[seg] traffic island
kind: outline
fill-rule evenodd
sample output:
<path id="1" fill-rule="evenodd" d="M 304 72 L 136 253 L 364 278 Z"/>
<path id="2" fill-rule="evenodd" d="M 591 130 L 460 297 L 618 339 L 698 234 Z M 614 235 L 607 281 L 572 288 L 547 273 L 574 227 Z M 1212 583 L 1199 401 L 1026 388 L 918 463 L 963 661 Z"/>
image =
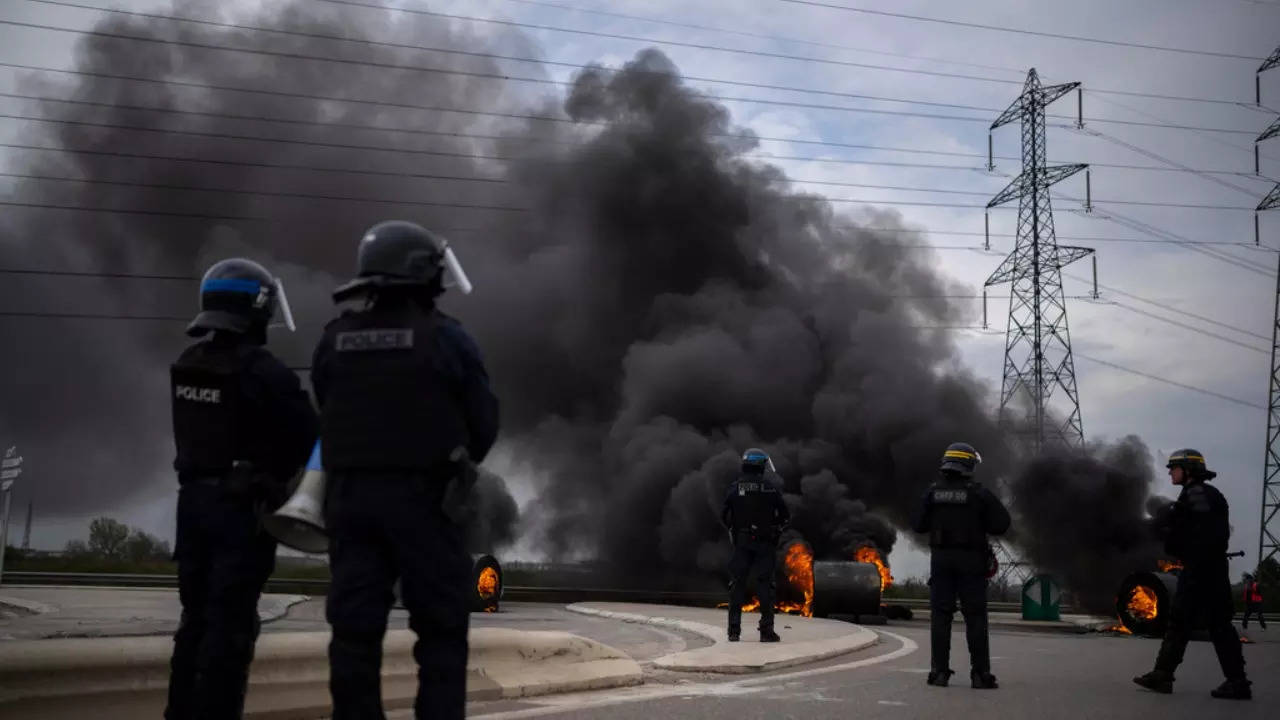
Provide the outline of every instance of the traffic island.
<path id="1" fill-rule="evenodd" d="M 833 620 L 779 614 L 775 616 L 775 626 L 782 639 L 780 643 L 760 644 L 756 630 L 759 614 L 743 614 L 741 642 L 729 642 L 726 635 L 727 610 L 717 609 L 623 603 L 578 603 L 566 607 L 572 612 L 681 630 L 709 638 L 714 645 L 655 658 L 651 663 L 656 668 L 675 671 L 740 674 L 770 671 L 823 660 L 860 650 L 878 642 L 878 635 L 856 624 Z"/>
<path id="2" fill-rule="evenodd" d="M 0 719 L 36 717 L 49 720 L 80 720 L 88 714 L 98 720 L 161 716 L 165 704 L 172 641 L 169 637 L 133 637 L 15 641 L 0 643 Z M 476 628 L 469 633 L 468 700 L 492 700 L 641 684 L 642 672 L 636 661 L 608 646 L 570 633 Z M 299 720 L 328 716 L 331 710 L 328 686 L 328 632 L 262 634 L 257 644 L 244 717 L 274 720 Z M 384 642 L 383 681 L 384 706 L 388 709 L 412 707 L 417 685 L 417 668 L 411 653 L 416 637 L 410 630 L 389 631 Z"/>

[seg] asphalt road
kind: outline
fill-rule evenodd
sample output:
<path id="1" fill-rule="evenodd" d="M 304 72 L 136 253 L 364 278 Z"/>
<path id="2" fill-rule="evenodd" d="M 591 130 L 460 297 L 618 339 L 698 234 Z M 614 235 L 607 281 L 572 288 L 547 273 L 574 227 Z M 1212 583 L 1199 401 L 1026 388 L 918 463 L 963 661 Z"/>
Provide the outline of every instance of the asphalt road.
<path id="1" fill-rule="evenodd" d="M 641 662 L 663 655 L 711 645 L 708 639 L 686 632 L 583 615 L 565 610 L 563 604 L 541 603 L 504 603 L 499 613 L 472 613 L 471 627 L 494 627 L 524 630 L 544 630 L 568 632 L 593 639 L 620 650 Z M 262 632 L 324 631 L 329 628 L 324 618 L 324 598 L 316 598 L 291 607 L 286 616 L 262 626 Z M 408 628 L 408 613 L 402 609 L 392 609 L 389 620 L 389 628 Z"/>
<path id="2" fill-rule="evenodd" d="M 1213 700 L 1207 693 L 1222 680 L 1211 645 L 1197 641 L 1190 646 L 1173 695 L 1156 695 L 1132 685 L 1131 678 L 1151 668 L 1159 643 L 1155 640 L 1094 634 L 1070 634 L 997 630 L 992 633 L 993 665 L 1002 687 L 991 692 L 970 689 L 965 672 L 953 678 L 953 686 L 944 689 L 925 686 L 929 659 L 927 627 L 917 622 L 878 628 L 883 642 L 863 651 L 812 667 L 747 678 L 679 675 L 652 673 L 643 687 L 557 696 L 518 702 L 474 703 L 467 715 L 492 720 L 543 716 L 579 720 L 652 720 L 656 718 L 706 718 L 714 720 L 860 718 L 1030 719 L 1147 718 L 1275 718 L 1280 695 L 1280 628 L 1254 633 L 1257 643 L 1243 647 L 1255 690 L 1253 702 Z M 965 669 L 967 660 L 962 633 L 954 634 L 953 667 Z"/>

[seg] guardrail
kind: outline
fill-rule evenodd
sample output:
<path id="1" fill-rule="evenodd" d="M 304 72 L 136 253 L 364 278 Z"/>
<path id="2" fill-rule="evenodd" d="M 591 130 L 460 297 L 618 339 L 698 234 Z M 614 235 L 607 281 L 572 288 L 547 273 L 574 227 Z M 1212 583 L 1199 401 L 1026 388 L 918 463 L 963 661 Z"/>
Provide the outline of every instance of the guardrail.
<path id="1" fill-rule="evenodd" d="M 519 585 L 509 585 L 504 588 L 504 600 L 520 602 L 571 602 L 589 600 L 670 604 L 713 605 L 725 601 L 721 593 L 585 587 L 566 587 Z M 150 574 L 72 573 L 39 571 L 12 571 L 4 573 L 4 584 L 9 585 L 57 585 L 94 587 L 177 588 L 177 575 Z M 328 593 L 328 579 L 282 578 L 272 577 L 267 584 L 267 592 L 321 595 Z M 926 609 L 930 601 L 920 598 L 883 598 L 882 603 L 917 609 Z M 996 612 L 1021 612 L 1021 603 L 1013 602 L 988 601 L 988 610 Z M 1267 613 L 1267 622 L 1280 622 L 1280 615 Z M 1077 612 L 1073 607 L 1064 606 L 1060 609 L 1065 613 Z M 1237 612 L 1236 619 L 1243 617 Z"/>
<path id="2" fill-rule="evenodd" d="M 668 604 L 713 605 L 724 601 L 724 595 L 718 592 L 678 591 L 590 587 L 524 585 L 507 585 L 504 589 L 504 599 L 510 601 L 549 602 L 570 602 L 587 600 L 604 601 L 649 602 Z M 177 588 L 177 575 L 166 574 L 76 573 L 40 571 L 5 572 L 4 580 L 6 584 L 79 586 L 84 587 Z M 266 591 L 271 592 L 322 595 L 328 592 L 329 579 L 317 579 L 273 577 L 268 580 Z M 914 608 L 928 608 L 928 599 L 887 598 L 882 602 Z M 1018 603 L 988 602 L 989 609 L 996 611 L 1017 611 L 1021 607 Z"/>

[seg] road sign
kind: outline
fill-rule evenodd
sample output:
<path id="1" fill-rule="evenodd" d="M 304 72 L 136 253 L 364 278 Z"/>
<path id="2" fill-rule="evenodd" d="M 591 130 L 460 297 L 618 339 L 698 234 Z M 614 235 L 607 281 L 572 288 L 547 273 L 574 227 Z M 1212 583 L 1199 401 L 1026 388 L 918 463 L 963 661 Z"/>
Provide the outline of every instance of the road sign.
<path id="1" fill-rule="evenodd" d="M 0 480 L 12 480 L 18 478 L 22 472 L 21 468 L 14 468 L 0 471 Z"/>
<path id="2" fill-rule="evenodd" d="M 18 467 L 22 464 L 23 458 L 20 456 L 17 457 L 7 458 L 0 460 L 0 467 L 5 469 Z"/>

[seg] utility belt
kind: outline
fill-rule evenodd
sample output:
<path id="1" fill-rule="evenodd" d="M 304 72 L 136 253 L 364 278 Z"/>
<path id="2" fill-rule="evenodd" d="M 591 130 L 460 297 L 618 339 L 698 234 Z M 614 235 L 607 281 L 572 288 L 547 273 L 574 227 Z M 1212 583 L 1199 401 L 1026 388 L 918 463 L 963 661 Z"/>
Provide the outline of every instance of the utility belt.
<path id="1" fill-rule="evenodd" d="M 336 469 L 328 472 L 327 503 L 341 502 L 346 487 L 358 487 L 362 481 L 389 483 L 416 483 L 423 489 L 429 503 L 438 504 L 445 515 L 458 525 L 468 524 L 478 512 L 478 498 L 473 490 L 479 476 L 476 465 L 472 463 L 466 450 L 459 446 L 447 461 L 436 463 L 425 469 L 402 468 L 358 469 Z"/>
<path id="2" fill-rule="evenodd" d="M 272 476 L 247 461 L 236 461 L 232 466 L 219 473 L 179 473 L 179 487 L 210 487 L 219 489 L 226 498 L 251 500 L 265 508 L 273 509 L 284 502 L 286 494 L 285 484 L 278 481 Z"/>
<path id="3" fill-rule="evenodd" d="M 964 550 L 970 550 L 985 552 L 988 547 L 986 535 L 977 535 L 973 533 L 964 531 L 956 532 L 935 529 L 930 535 L 930 545 L 931 549 Z"/>
<path id="4" fill-rule="evenodd" d="M 756 542 L 775 543 L 779 540 L 781 532 L 779 528 L 775 527 L 767 527 L 761 528 L 756 526 L 752 526 L 747 528 L 735 529 L 734 534 L 735 543 L 748 542 Z"/>

